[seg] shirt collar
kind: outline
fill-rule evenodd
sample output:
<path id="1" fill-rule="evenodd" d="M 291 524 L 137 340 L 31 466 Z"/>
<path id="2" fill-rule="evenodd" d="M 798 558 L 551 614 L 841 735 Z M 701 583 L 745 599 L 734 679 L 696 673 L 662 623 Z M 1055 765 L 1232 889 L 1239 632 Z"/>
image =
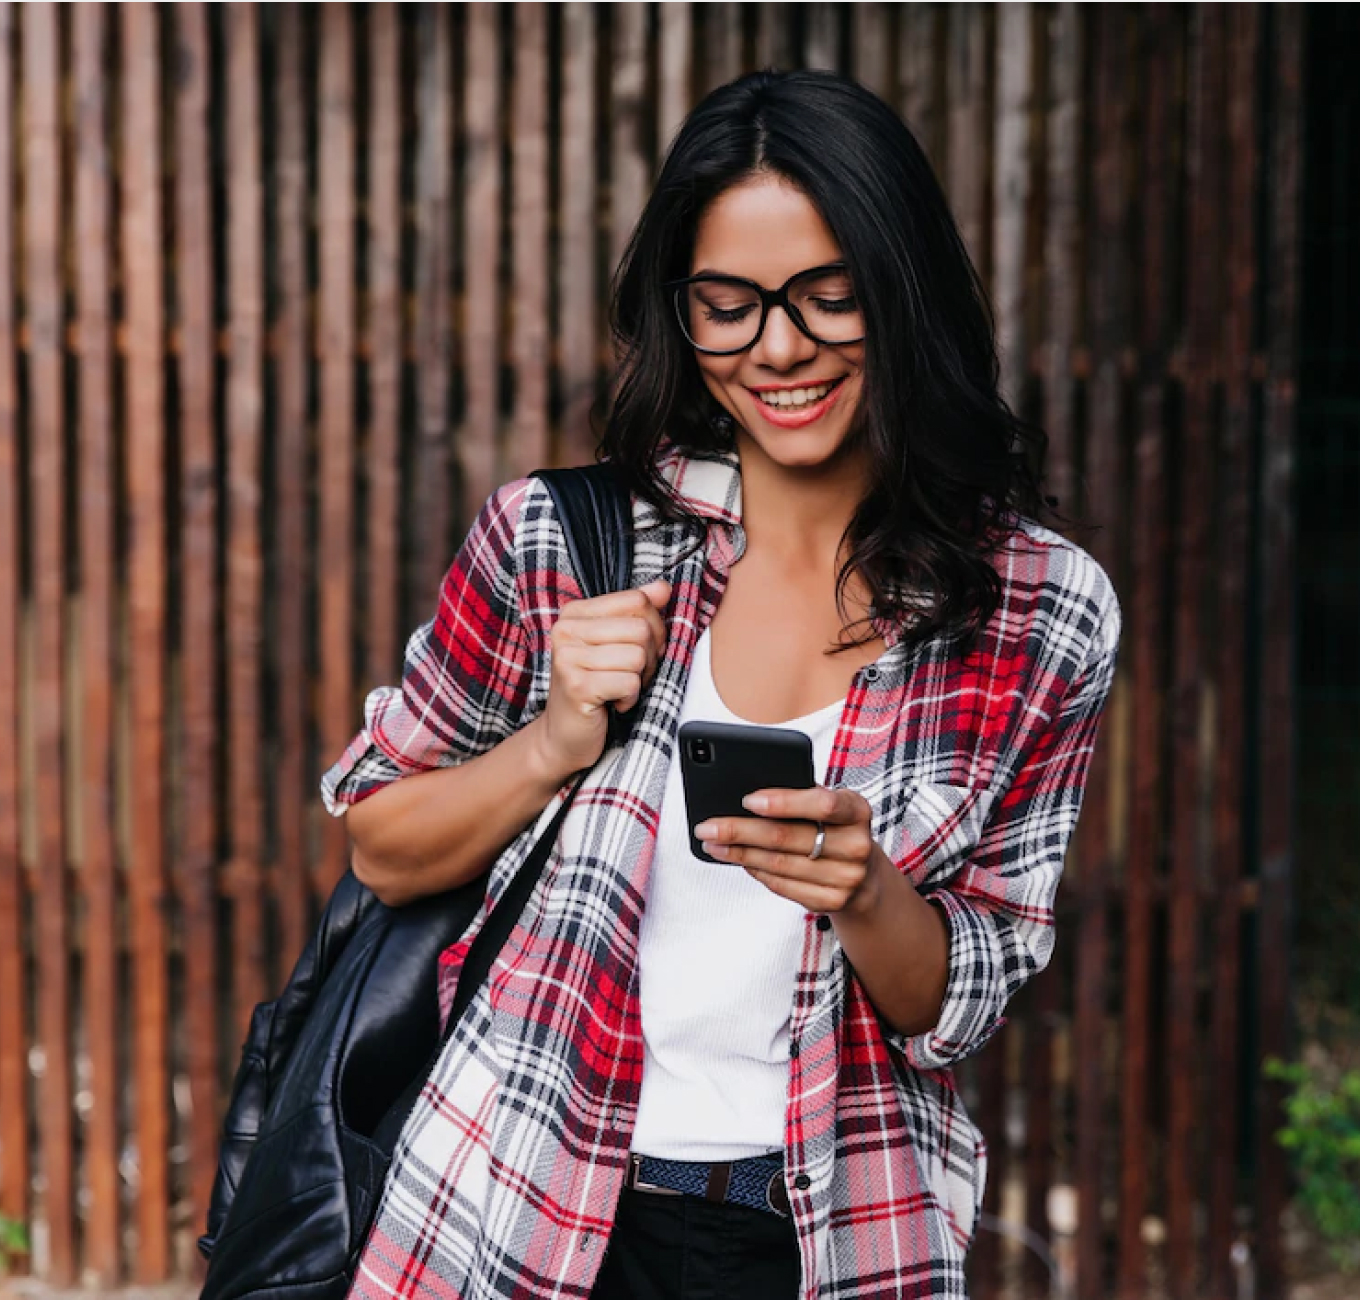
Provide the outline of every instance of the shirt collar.
<path id="1" fill-rule="evenodd" d="M 656 463 L 663 482 L 692 514 L 703 520 L 739 529 L 741 521 L 741 480 L 739 463 L 736 451 L 692 452 L 668 444 Z"/>

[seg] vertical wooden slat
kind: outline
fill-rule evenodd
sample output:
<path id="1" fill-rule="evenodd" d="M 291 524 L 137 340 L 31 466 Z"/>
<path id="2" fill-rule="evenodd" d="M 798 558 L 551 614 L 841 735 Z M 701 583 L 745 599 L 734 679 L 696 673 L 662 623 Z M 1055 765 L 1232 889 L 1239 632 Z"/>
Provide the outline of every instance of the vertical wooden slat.
<path id="1" fill-rule="evenodd" d="M 227 275 L 229 353 L 226 383 L 227 486 L 226 645 L 228 700 L 228 786 L 231 813 L 227 821 L 230 833 L 229 893 L 233 901 L 233 1023 L 244 1033 L 253 1007 L 266 996 L 261 767 L 260 656 L 263 649 L 261 515 L 263 348 L 263 245 L 258 33 L 258 8 L 250 4 L 232 4 L 226 7 L 227 117 Z"/>
<path id="2" fill-rule="evenodd" d="M 1176 1064 L 1169 1072 L 1166 1176 L 1167 1264 L 1169 1289 L 1176 1300 L 1188 1300 L 1198 1289 L 1194 1229 L 1196 1189 L 1202 1167 L 1203 1095 L 1202 1038 L 1197 991 L 1199 897 L 1206 881 L 1206 814 L 1209 791 L 1204 742 L 1211 704 L 1204 681 L 1210 635 L 1205 611 L 1209 580 L 1217 587 L 1223 575 L 1208 568 L 1217 464 L 1215 399 L 1221 332 L 1221 257 L 1205 258 L 1199 253 L 1222 238 L 1222 110 L 1225 7 L 1204 6 L 1194 9 L 1190 29 L 1187 153 L 1186 363 L 1185 406 L 1177 512 L 1173 674 L 1171 708 L 1170 850 L 1168 1024 L 1167 1060 Z"/>
<path id="3" fill-rule="evenodd" d="M 1146 10 L 1144 44 L 1147 77 L 1143 87 L 1142 168 L 1136 184 L 1145 201 L 1140 252 L 1138 335 L 1140 357 L 1132 514 L 1138 525 L 1131 530 L 1131 571 L 1123 655 L 1128 663 L 1130 696 L 1136 703 L 1130 728 L 1130 769 L 1125 778 L 1129 803 L 1129 831 L 1125 858 L 1124 1063 L 1121 1075 L 1122 1168 L 1133 1178 L 1121 1178 L 1121 1235 L 1140 1231 L 1146 1188 L 1146 1126 L 1150 957 L 1149 932 L 1153 890 L 1164 841 L 1162 816 L 1164 697 L 1163 667 L 1168 601 L 1166 574 L 1169 516 L 1167 469 L 1168 373 L 1176 308 L 1170 274 L 1176 170 L 1173 140 L 1182 33 L 1172 5 L 1155 5 Z M 1086 1120 L 1080 1136 L 1092 1196 L 1098 1196 L 1104 1113 L 1096 1110 Z M 1098 1294 L 1097 1237 L 1082 1237 L 1086 1262 L 1078 1292 Z"/>
<path id="4" fill-rule="evenodd" d="M 841 52 L 840 29 L 840 5 L 825 3 L 815 3 L 800 7 L 804 22 L 803 53 L 802 65 L 809 68 L 839 69 Z"/>
<path id="5" fill-rule="evenodd" d="M 646 13 L 644 4 L 620 3 L 611 7 L 613 34 L 611 90 L 611 118 L 610 271 L 617 267 L 644 202 L 649 178 L 649 170 L 643 136 L 646 66 Z"/>
<path id="6" fill-rule="evenodd" d="M 557 262 L 559 269 L 559 311 L 558 330 L 562 399 L 562 462 L 571 465 L 587 463 L 596 443 L 589 423 L 600 356 L 596 222 L 597 198 L 595 85 L 597 56 L 596 5 L 571 3 L 565 5 L 562 23 L 563 59 L 559 192 L 561 205 Z M 664 32 L 672 10 L 683 7 L 667 5 L 661 13 Z M 663 78 L 669 66 L 663 45 Z"/>
<path id="7" fill-rule="evenodd" d="M 288 3 L 280 8 L 275 53 L 274 120 L 274 206 L 271 236 L 274 252 L 275 335 L 277 342 L 273 447 L 275 548 L 272 566 L 273 650 L 278 687 L 274 709 L 278 731 L 277 801 L 281 928 L 286 960 L 295 959 L 303 947 L 308 927 L 309 868 L 306 811 L 313 802 L 315 774 L 309 769 L 306 740 L 309 710 L 307 565 L 308 505 L 308 418 L 307 187 L 306 109 L 303 76 L 303 33 L 299 7 Z"/>
<path id="8" fill-rule="evenodd" d="M 1074 351 L 1077 345 L 1083 280 L 1079 262 L 1081 163 L 1083 152 L 1080 72 L 1085 46 L 1080 6 L 1062 3 L 1045 11 L 1047 90 L 1045 119 L 1044 344 L 1041 359 L 1043 424 L 1049 438 L 1046 487 L 1064 509 L 1071 512 L 1077 415 Z M 1083 814 L 1074 846 L 1079 870 L 1076 970 L 1098 972 L 1096 987 L 1088 987 L 1078 975 L 1075 992 L 1074 1067 L 1076 1138 L 1075 1179 L 1077 1192 L 1076 1293 L 1081 1296 L 1102 1294 L 1102 1214 L 1101 1161 L 1105 1123 L 1103 1062 L 1105 1034 L 1103 975 L 1108 948 L 1104 837 Z M 1103 742 L 1096 750 L 1096 769 L 1088 779 L 1088 790 L 1101 784 Z"/>
<path id="9" fill-rule="evenodd" d="M 450 558 L 451 535 L 449 404 L 451 377 L 450 300 L 452 193 L 452 109 L 450 12 L 447 6 L 427 6 L 420 15 L 418 91 L 415 336 L 418 399 L 416 588 L 422 609 L 429 608 Z M 481 356 L 476 364 L 487 367 L 485 375 L 467 376 L 469 391 L 476 389 L 478 403 L 494 402 L 498 378 L 494 352 L 491 357 Z M 494 349 L 495 320 L 472 322 L 481 312 L 468 308 L 466 329 L 490 330 Z M 468 212 L 468 222 L 497 221 L 494 204 L 489 214 Z M 492 452 L 491 443 L 478 447 L 479 462 Z M 468 263 L 470 277 L 485 274 Z"/>
<path id="10" fill-rule="evenodd" d="M 992 230 L 993 298 L 1000 360 L 1001 392 L 1015 410 L 1019 410 L 1028 362 L 1025 301 L 1033 150 L 1031 114 L 1034 85 L 1034 14 L 1029 6 L 1009 5 L 999 7 L 995 54 L 997 93 L 993 183 L 995 198 Z M 1041 1240 L 1048 1236 L 1047 1189 L 1052 1180 L 1053 1069 L 1054 1025 L 1060 1001 L 1059 973 L 1049 970 L 1035 980 L 1023 1033 L 1023 1068 L 1021 1074 L 1025 1099 L 1025 1211 L 1027 1227 Z M 1046 1267 L 1036 1252 L 1025 1255 L 1025 1285 L 1029 1294 L 1041 1294 L 1050 1283 Z"/>
<path id="11" fill-rule="evenodd" d="M 548 261 L 547 16 L 543 3 L 526 3 L 515 6 L 515 56 L 513 122 L 514 158 L 512 177 L 513 206 L 512 257 L 514 301 L 512 351 L 515 369 L 514 414 L 507 453 L 509 475 L 522 476 L 548 463 Z"/>
<path id="12" fill-rule="evenodd" d="M 25 8 L 23 28 L 25 111 L 25 249 L 27 313 L 29 330 L 30 536 L 35 631 L 31 699 L 34 765 L 32 787 L 37 819 L 36 942 L 38 978 L 37 1030 L 44 1063 L 38 1109 L 45 1190 L 44 1212 L 49 1234 L 49 1276 L 58 1284 L 72 1281 L 75 1271 L 74 1164 L 71 1082 L 64 767 L 63 670 L 66 657 L 64 290 L 62 279 L 62 204 L 61 84 L 59 12 L 55 6 L 36 5 Z"/>
<path id="13" fill-rule="evenodd" d="M 757 13 L 755 43 L 756 63 L 758 67 L 787 71 L 799 65 L 795 48 L 793 11 L 795 6 L 785 3 L 763 3 L 756 6 Z"/>
<path id="14" fill-rule="evenodd" d="M 946 189 L 963 239 L 976 266 L 985 275 L 987 238 L 983 180 L 988 164 L 988 131 L 984 125 L 988 109 L 986 98 L 988 31 L 981 5 L 959 4 L 948 12 L 948 118 L 949 134 Z M 999 1041 L 977 1057 L 978 1101 L 976 1120 L 988 1140 L 991 1162 L 983 1209 L 1000 1218 L 1001 1192 L 1007 1178 L 1010 1153 L 1004 1121 L 1006 1045 Z M 972 1289 L 981 1300 L 999 1295 L 1001 1287 L 1001 1239 L 995 1234 L 983 1234 L 975 1246 L 971 1272 Z"/>
<path id="15" fill-rule="evenodd" d="M 891 49 L 891 10 L 897 7 L 881 3 L 855 4 L 851 9 L 853 72 L 855 79 L 881 97 L 888 100 L 893 98 L 892 88 L 889 84 Z"/>
<path id="16" fill-rule="evenodd" d="M 1215 609 L 1217 718 L 1214 823 L 1215 907 L 1213 921 L 1213 953 L 1210 1097 L 1214 1098 L 1207 1127 L 1210 1181 L 1206 1239 L 1210 1300 L 1231 1300 L 1237 1294 L 1232 1252 L 1237 1185 L 1241 1016 L 1238 999 L 1225 991 L 1240 988 L 1244 973 L 1241 946 L 1245 719 L 1248 702 L 1244 670 L 1250 529 L 1250 456 L 1253 420 L 1252 369 L 1259 245 L 1255 225 L 1255 196 L 1261 183 L 1257 116 L 1261 15 L 1257 6 L 1233 6 L 1229 16 L 1229 32 L 1226 146 L 1229 174 L 1225 208 L 1227 279 L 1223 318 L 1225 405 L 1219 461 L 1220 489 L 1215 570 Z"/>
<path id="17" fill-rule="evenodd" d="M 128 599 L 130 683 L 129 876 L 135 1020 L 133 1057 L 137 1102 L 136 1144 L 140 1178 L 137 1206 L 136 1277 L 143 1282 L 167 1277 L 169 1262 L 168 988 L 165 860 L 163 838 L 165 796 L 164 769 L 166 584 L 167 564 L 164 514 L 166 449 L 163 380 L 163 235 L 161 203 L 159 14 L 153 4 L 131 3 L 121 6 L 122 165 L 122 267 L 126 328 L 125 426 L 127 433 L 127 492 L 130 521 Z"/>
<path id="18" fill-rule="evenodd" d="M 693 6 L 684 0 L 660 6 L 658 44 L 658 143 L 663 153 L 669 146 L 691 106 L 694 67 Z"/>
<path id="19" fill-rule="evenodd" d="M 1147 1247 L 1142 1232 L 1149 1187 L 1148 1098 L 1152 1091 L 1152 1073 L 1162 1053 L 1153 1050 L 1151 1021 L 1152 895 L 1159 849 L 1152 818 L 1157 816 L 1156 791 L 1141 784 L 1134 790 L 1132 836 L 1125 878 L 1125 924 L 1123 974 L 1123 1063 L 1119 1093 L 1121 1100 L 1122 1155 L 1118 1221 L 1118 1296 L 1141 1296 L 1145 1284 Z M 1095 139 L 1100 141 L 1122 109 L 1118 101 L 1126 60 L 1125 31 L 1106 14 L 1096 15 L 1096 70 L 1092 93 L 1096 99 Z M 1134 661 L 1138 687 L 1145 689 L 1166 634 L 1165 612 L 1142 599 L 1136 607 L 1137 620 L 1153 620 L 1152 628 L 1134 627 L 1138 639 Z M 1160 468 L 1156 458 L 1160 416 L 1156 390 L 1145 385 L 1141 396 L 1140 489 Z M 1134 728 L 1136 763 L 1145 764 L 1150 744 L 1155 753 L 1161 741 L 1149 730 L 1155 711 L 1152 701 L 1138 697 L 1138 722 Z M 1122 163 L 1115 157 L 1097 163 L 1093 183 L 1099 213 L 1107 211 L 1101 195 L 1113 172 L 1122 180 Z M 1139 572 L 1140 591 L 1157 590 L 1160 574 Z M 1140 547 L 1153 539 L 1145 534 L 1157 525 L 1147 518 L 1140 528 Z M 1107 365 L 1106 345 L 1100 344 L 1093 364 L 1098 370 Z M 1141 509 L 1156 510 L 1156 501 L 1140 499 Z M 1104 418 L 1104 411 L 1092 414 L 1092 429 Z M 1108 326 L 1103 319 L 1091 329 L 1104 334 Z M 1108 233 L 1103 225 L 1096 242 Z M 1096 274 L 1104 265 L 1097 257 Z M 1149 769 L 1140 765 L 1142 779 Z"/>
<path id="20" fill-rule="evenodd" d="M 740 5 L 705 5 L 702 16 L 704 23 L 704 72 L 703 85 L 706 92 L 728 83 L 737 77 L 743 69 L 742 46 L 742 18 Z"/>
<path id="21" fill-rule="evenodd" d="M 214 309 L 213 201 L 208 111 L 212 86 L 207 11 L 203 4 L 186 4 L 175 11 L 177 80 L 175 109 L 177 274 L 180 347 L 178 361 L 181 526 L 180 741 L 177 761 L 182 819 L 179 871 L 184 933 L 184 1014 L 190 1025 L 217 1025 L 217 919 L 215 872 L 218 824 L 216 790 L 218 739 L 217 443 L 215 422 L 216 323 Z M 217 1137 L 219 1090 L 216 1033 L 202 1032 L 187 1036 L 187 1073 L 192 1103 L 188 1140 L 192 1175 L 190 1189 L 191 1222 L 204 1222 Z"/>
<path id="22" fill-rule="evenodd" d="M 942 29 L 940 7 L 929 3 L 908 5 L 899 15 L 898 64 L 900 89 L 899 98 L 902 114 L 939 175 L 943 175 L 944 152 L 942 50 L 941 37 Z"/>
<path id="23" fill-rule="evenodd" d="M 1081 5 L 1062 3 L 1047 11 L 1047 62 L 1048 76 L 1044 263 L 1045 275 L 1044 423 L 1049 439 L 1048 484 L 1061 509 L 1070 511 L 1073 505 L 1076 396 L 1073 378 L 1073 356 L 1081 320 L 1078 257 L 1081 219 L 1082 95 L 1081 71 L 1084 48 Z"/>
<path id="24" fill-rule="evenodd" d="M 1092 85 L 1092 238 L 1087 241 L 1089 337 L 1091 344 L 1091 382 L 1085 451 L 1085 495 L 1082 514 L 1099 529 L 1088 544 L 1119 590 L 1123 581 L 1121 546 L 1126 513 L 1123 486 L 1123 359 L 1132 300 L 1129 288 L 1130 228 L 1129 125 L 1130 106 L 1129 53 L 1133 37 L 1126 9 L 1112 5 L 1096 14 Z M 1108 936 L 1112 865 L 1111 822 L 1113 817 L 1111 779 L 1115 777 L 1114 732 L 1124 716 L 1118 702 L 1126 683 L 1121 674 L 1087 780 L 1087 792 L 1076 843 L 1084 919 L 1077 937 L 1076 1035 L 1078 1125 L 1084 1134 L 1103 1129 L 1107 1113 L 1102 1053 L 1106 1019 Z M 1082 1209 L 1098 1213 L 1099 1198 Z"/>
<path id="25" fill-rule="evenodd" d="M 465 8 L 465 142 L 466 158 L 463 351 L 466 399 L 465 418 L 459 437 L 463 484 L 462 523 L 469 523 L 497 483 L 498 459 L 501 300 L 499 294 L 501 197 L 499 106 L 500 95 L 498 18 L 496 5 L 475 2 Z M 432 589 L 419 592 L 420 601 L 428 607 L 436 592 Z"/>
<path id="26" fill-rule="evenodd" d="M 24 957 L 25 884 L 20 841 L 20 624 L 21 610 L 20 537 L 21 458 L 16 361 L 19 349 L 15 317 L 18 288 L 15 279 L 14 195 L 17 191 L 14 123 L 16 80 L 15 5 L 0 4 L 0 194 L 0 337 L 0 1213 L 18 1221 L 27 1221 L 29 1193 L 27 1027 L 28 990 Z"/>
<path id="27" fill-rule="evenodd" d="M 998 8 L 995 58 L 997 94 L 993 171 L 994 217 L 992 229 L 992 292 L 1000 352 L 1002 393 L 1017 410 L 1027 363 L 1028 342 L 1025 332 L 1025 282 L 1032 161 L 1031 120 L 1034 68 L 1034 13 L 1028 5 L 1003 5 Z"/>
<path id="28" fill-rule="evenodd" d="M 329 758 L 339 755 L 352 735 L 355 709 L 352 654 L 354 581 L 355 399 L 355 149 L 352 9 L 343 3 L 327 3 L 321 13 L 318 144 L 318 325 L 320 392 L 318 475 L 320 520 L 318 527 L 320 655 L 323 750 Z M 333 885 L 346 868 L 347 840 L 342 821 L 327 818 L 324 828 L 322 880 Z"/>
<path id="29" fill-rule="evenodd" d="M 1290 957 L 1296 758 L 1294 737 L 1296 648 L 1294 633 L 1295 536 L 1292 510 L 1297 409 L 1302 139 L 1303 6 L 1289 4 L 1270 8 L 1272 63 L 1269 73 L 1272 114 L 1270 149 L 1267 367 L 1259 513 L 1260 651 L 1257 830 L 1260 852 L 1258 1058 L 1252 1061 L 1253 1077 L 1259 1079 L 1262 1059 L 1289 1056 L 1292 1036 Z M 1275 1136 L 1283 1121 L 1283 1084 L 1271 1081 L 1261 1083 L 1255 1133 L 1258 1153 L 1256 1208 L 1259 1295 L 1273 1296 L 1285 1293 L 1283 1217 L 1289 1191 L 1288 1161 Z"/>
<path id="30" fill-rule="evenodd" d="M 987 123 L 989 118 L 988 23 L 984 5 L 963 2 L 948 8 L 947 101 L 948 105 L 946 183 L 947 192 L 966 246 L 984 280 L 988 276 L 990 247 L 987 235 L 986 179 L 990 134 Z"/>
<path id="31" fill-rule="evenodd" d="M 83 1009 L 90 1065 L 91 1106 L 83 1143 L 91 1201 L 85 1235 L 85 1269 L 102 1289 L 115 1287 L 121 1270 L 119 1175 L 119 1103 L 121 1087 L 117 1027 L 125 1022 L 118 998 L 118 892 L 114 846 L 114 498 L 111 290 L 111 167 L 106 99 L 107 15 L 102 5 L 79 5 L 72 12 L 72 68 L 75 84 L 74 249 L 79 342 L 78 428 L 79 464 L 80 646 L 82 683 L 80 816 L 83 845 L 81 876 L 85 907 Z M 195 1170 L 210 1166 L 214 1146 L 210 1131 L 207 1146 L 192 1151 Z M 211 1093 L 194 1095 L 210 1120 L 215 1116 Z M 190 775 L 186 769 L 186 817 Z M 209 989 L 208 1015 L 214 1010 Z"/>
<path id="32" fill-rule="evenodd" d="M 369 422 L 366 441 L 365 582 L 365 679 L 368 684 L 391 680 L 400 668 L 398 544 L 401 530 L 400 447 L 402 367 L 401 203 L 400 30 L 396 6 L 385 1 L 370 8 L 368 33 L 367 228 L 367 309 Z M 446 276 L 439 278 L 445 293 L 440 305 L 446 323 L 450 313 Z M 446 38 L 441 58 L 447 70 L 450 54 Z M 447 471 L 438 480 L 447 497 Z M 447 106 L 451 91 L 444 85 L 444 101 Z M 425 202 L 418 202 L 417 212 L 425 212 Z M 441 441 L 448 446 L 447 424 Z M 448 330 L 444 336 L 447 367 Z"/>

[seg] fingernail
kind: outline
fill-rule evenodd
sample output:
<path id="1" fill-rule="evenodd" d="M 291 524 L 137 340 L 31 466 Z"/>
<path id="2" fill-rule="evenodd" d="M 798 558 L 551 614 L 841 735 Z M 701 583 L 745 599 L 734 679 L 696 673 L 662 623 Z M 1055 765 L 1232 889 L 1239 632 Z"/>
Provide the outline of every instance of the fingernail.
<path id="1" fill-rule="evenodd" d="M 767 796 L 759 794 L 752 794 L 743 798 L 742 805 L 749 811 L 762 814 L 768 810 L 769 800 Z"/>
<path id="2" fill-rule="evenodd" d="M 717 830 L 716 824 L 711 821 L 705 821 L 695 828 L 695 837 L 704 840 L 712 838 L 716 838 Z"/>
<path id="3" fill-rule="evenodd" d="M 726 846 L 720 845 L 715 843 L 706 846 L 708 854 L 713 857 L 722 860 L 728 860 L 728 850 Z"/>

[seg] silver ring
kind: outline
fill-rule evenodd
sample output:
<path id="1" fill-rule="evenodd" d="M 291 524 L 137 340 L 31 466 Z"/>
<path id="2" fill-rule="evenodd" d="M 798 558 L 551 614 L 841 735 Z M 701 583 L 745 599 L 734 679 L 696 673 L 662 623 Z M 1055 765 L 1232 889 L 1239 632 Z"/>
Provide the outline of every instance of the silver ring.
<path id="1" fill-rule="evenodd" d="M 823 823 L 818 820 L 816 836 L 812 847 L 807 856 L 810 860 L 818 860 L 823 854 L 826 836 L 826 829 Z"/>

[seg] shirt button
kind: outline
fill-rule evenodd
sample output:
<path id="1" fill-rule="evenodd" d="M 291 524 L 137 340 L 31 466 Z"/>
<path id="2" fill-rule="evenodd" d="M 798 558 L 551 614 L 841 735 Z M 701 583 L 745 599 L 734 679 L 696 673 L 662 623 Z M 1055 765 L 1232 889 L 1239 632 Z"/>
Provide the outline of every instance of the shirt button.
<path id="1" fill-rule="evenodd" d="M 823 933 L 831 929 L 832 925 L 831 919 L 827 915 L 822 915 L 817 918 L 816 923 L 817 929 Z"/>
<path id="2" fill-rule="evenodd" d="M 796 1038 L 791 1038 L 789 1045 L 789 1053 L 791 1058 L 795 1058 L 799 1055 L 800 1047 L 800 1041 Z"/>
<path id="3" fill-rule="evenodd" d="M 794 1185 L 797 1190 L 804 1191 L 808 1189 L 811 1185 L 811 1180 L 809 1176 L 805 1174 L 798 1174 L 794 1180 Z"/>
<path id="4" fill-rule="evenodd" d="M 873 665 L 869 665 L 864 669 L 863 676 L 865 682 L 871 684 L 876 683 L 879 679 L 881 675 L 881 670 L 877 667 Z"/>

